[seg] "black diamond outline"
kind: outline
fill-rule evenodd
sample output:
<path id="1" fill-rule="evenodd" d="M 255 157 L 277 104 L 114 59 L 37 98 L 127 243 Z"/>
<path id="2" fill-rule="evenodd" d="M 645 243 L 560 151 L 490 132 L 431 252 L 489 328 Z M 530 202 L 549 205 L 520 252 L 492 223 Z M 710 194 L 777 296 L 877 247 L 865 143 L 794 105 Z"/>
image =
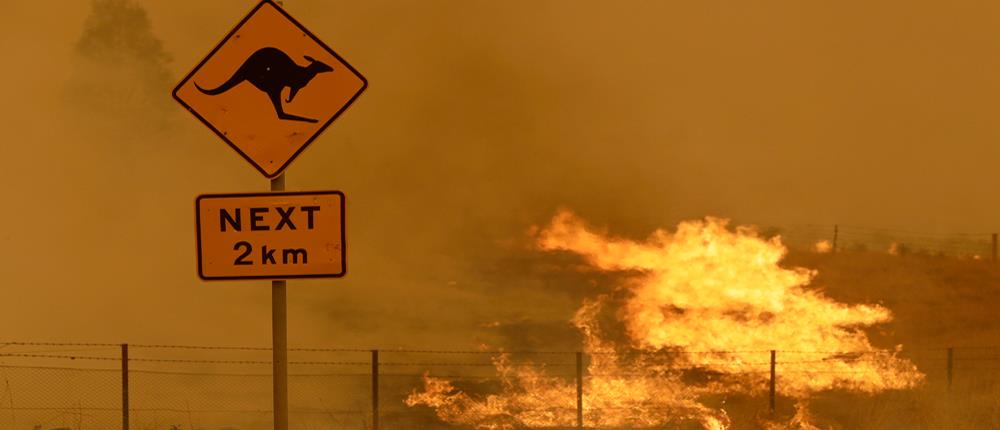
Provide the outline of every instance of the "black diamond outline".
<path id="1" fill-rule="evenodd" d="M 173 98 L 220 137 L 232 148 L 267 178 L 273 178 L 281 175 L 288 166 L 353 103 L 368 88 L 368 80 L 358 71 L 332 49 L 314 35 L 300 23 L 292 17 L 272 0 L 263 0 L 252 9 L 223 39 L 217 46 L 196 65 L 193 69 L 174 89 L 172 93 Z M 347 101 L 333 116 L 306 140 L 292 156 L 271 175 L 254 160 L 245 153 L 222 132 L 218 129 L 178 96 L 178 92 L 240 29 L 251 18 L 265 5 L 270 5 L 311 39 L 348 68 L 352 72 L 362 80 L 363 85 L 354 96 Z"/>

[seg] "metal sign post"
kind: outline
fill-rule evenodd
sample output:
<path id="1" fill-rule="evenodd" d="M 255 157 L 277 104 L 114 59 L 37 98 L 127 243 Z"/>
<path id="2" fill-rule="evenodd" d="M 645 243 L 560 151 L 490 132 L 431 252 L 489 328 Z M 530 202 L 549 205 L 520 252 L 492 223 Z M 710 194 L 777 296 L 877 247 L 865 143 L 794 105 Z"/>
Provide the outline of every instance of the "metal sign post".
<path id="1" fill-rule="evenodd" d="M 287 326 L 286 280 L 272 280 L 272 341 L 273 363 L 273 392 L 274 430 L 288 430 L 288 391 Z M 270 191 L 285 191 L 285 177 L 283 173 L 270 180 Z"/>
<path id="2" fill-rule="evenodd" d="M 261 0 L 173 90 L 173 97 L 270 181 L 270 193 L 202 195 L 196 199 L 196 224 L 199 277 L 209 280 L 268 279 L 272 284 L 273 408 L 275 430 L 289 429 L 286 280 L 292 278 L 336 278 L 346 274 L 345 223 L 345 202 L 343 193 L 335 191 L 285 193 L 284 169 L 360 96 L 367 87 L 367 80 L 345 60 L 288 14 L 281 0 Z"/>
<path id="3" fill-rule="evenodd" d="M 288 430 L 288 401 L 287 338 L 287 309 L 286 280 L 272 280 L 272 361 L 274 426 L 274 430 Z M 282 173 L 270 180 L 270 188 L 272 192 L 285 190 L 285 175 Z M 284 2 L 279 0 L 279 6 L 284 6 Z"/>

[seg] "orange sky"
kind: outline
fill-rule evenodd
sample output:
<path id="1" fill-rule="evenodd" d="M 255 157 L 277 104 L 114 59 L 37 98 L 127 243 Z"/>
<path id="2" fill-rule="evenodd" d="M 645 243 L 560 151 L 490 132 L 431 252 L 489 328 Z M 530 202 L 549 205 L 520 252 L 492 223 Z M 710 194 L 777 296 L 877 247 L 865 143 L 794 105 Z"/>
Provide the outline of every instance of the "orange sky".
<path id="1" fill-rule="evenodd" d="M 623 234 L 640 235 L 682 219 L 712 215 L 772 223 L 854 224 L 943 232 L 995 232 L 1000 203 L 993 195 L 1000 134 L 992 125 L 1000 109 L 996 29 L 1000 5 L 971 1 L 877 4 L 861 1 L 806 3 L 796 1 L 740 2 L 457 1 L 363 1 L 288 0 L 287 9 L 367 77 L 371 87 L 288 171 L 289 189 L 339 189 L 347 193 L 350 273 L 344 280 L 301 282 L 291 288 L 293 344 L 404 345 L 444 341 L 442 331 L 492 320 L 546 314 L 555 300 L 534 288 L 513 290 L 484 274 L 504 247 L 563 206 Z M 4 54 L 3 158 L 7 205 L 2 215 L 0 275 L 10 298 L 0 315 L 0 327 L 25 327 L 2 338 L 207 343 L 266 343 L 268 290 L 263 282 L 205 285 L 195 276 L 193 202 L 198 193 L 265 190 L 265 179 L 181 107 L 164 112 L 174 127 L 159 135 L 137 136 L 128 122 L 118 129 L 80 124 L 80 108 L 67 105 L 60 94 L 78 67 L 72 51 L 89 10 L 89 0 L 60 3 L 12 2 L 0 16 L 0 49 Z M 251 1 L 142 0 L 172 62 L 169 70 L 177 82 L 253 5 Z M 442 308 L 475 309 L 426 319 L 426 313 Z M 493 310 L 491 303 L 522 302 L 516 309 Z"/>

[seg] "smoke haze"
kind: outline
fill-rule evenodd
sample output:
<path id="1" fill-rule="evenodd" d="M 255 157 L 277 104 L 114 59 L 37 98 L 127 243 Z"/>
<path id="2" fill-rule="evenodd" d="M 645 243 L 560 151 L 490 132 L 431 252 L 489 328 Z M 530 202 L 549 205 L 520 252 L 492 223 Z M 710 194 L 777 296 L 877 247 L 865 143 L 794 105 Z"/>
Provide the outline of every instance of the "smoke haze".
<path id="1" fill-rule="evenodd" d="M 941 233 L 994 231 L 1000 202 L 992 198 L 998 135 L 992 120 L 1000 113 L 995 24 L 1000 5 L 977 2 L 910 2 L 903 8 L 858 1 L 812 4 L 781 0 L 762 4 L 564 1 L 343 1 L 287 0 L 286 8 L 370 80 L 369 91 L 293 164 L 287 174 L 289 190 L 338 189 L 347 193 L 349 275 L 340 279 L 290 283 L 290 343 L 297 345 L 464 347 L 523 335 L 483 327 L 497 321 L 538 324 L 540 336 L 562 329 L 592 284 L 546 271 L 556 256 L 541 257 L 526 247 L 529 227 L 543 224 L 562 206 L 621 235 L 637 237 L 680 220 L 715 215 L 748 222 L 874 225 Z M 4 104 L 6 209 L 0 214 L 5 306 L 0 314 L 1 338 L 267 345 L 269 338 L 269 290 L 265 282 L 203 283 L 195 273 L 193 201 L 199 193 L 264 191 L 268 183 L 211 132 L 169 99 L 171 89 L 253 5 L 251 1 L 79 1 L 59 3 L 10 2 L 2 14 Z M 145 11 L 128 17 L 131 34 L 149 36 L 147 49 L 131 51 L 113 41 L 81 49 L 95 5 L 116 5 Z M 107 63 L 104 54 L 126 55 L 120 63 Z"/>

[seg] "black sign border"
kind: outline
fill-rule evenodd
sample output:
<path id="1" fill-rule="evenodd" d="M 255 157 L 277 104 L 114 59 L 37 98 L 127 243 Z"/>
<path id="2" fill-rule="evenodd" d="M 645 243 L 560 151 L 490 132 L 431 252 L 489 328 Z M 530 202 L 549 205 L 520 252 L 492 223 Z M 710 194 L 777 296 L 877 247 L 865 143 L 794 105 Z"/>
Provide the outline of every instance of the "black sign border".
<path id="1" fill-rule="evenodd" d="M 347 272 L 347 246 L 346 223 L 346 197 L 342 191 L 296 191 L 292 192 L 273 192 L 239 193 L 206 194 L 200 195 L 195 199 L 196 246 L 198 273 L 199 278 L 206 281 L 243 280 L 269 280 L 331 278 L 340 278 L 345 276 Z M 203 199 L 275 196 L 301 196 L 304 195 L 340 195 L 341 227 L 341 258 L 342 264 L 340 273 L 334 274 L 320 274 L 277 276 L 223 276 L 207 277 L 203 272 L 202 243 L 200 216 L 201 203 Z"/>
<path id="2" fill-rule="evenodd" d="M 353 104 L 356 100 L 368 88 L 368 80 L 358 71 L 332 49 L 296 20 L 272 0 L 263 0 L 255 7 L 225 36 L 221 42 L 192 69 L 173 90 L 172 97 L 215 133 L 262 174 L 269 179 L 281 175 L 292 162 L 349 107 Z M 270 5 L 321 47 L 326 50 L 360 78 L 363 83 L 362 88 L 321 127 L 281 166 L 277 169 L 273 175 L 269 175 L 266 170 L 245 153 L 224 134 L 180 98 L 178 92 L 216 53 L 221 47 L 227 43 L 234 34 L 238 32 L 247 21 L 259 11 L 264 5 Z"/>

